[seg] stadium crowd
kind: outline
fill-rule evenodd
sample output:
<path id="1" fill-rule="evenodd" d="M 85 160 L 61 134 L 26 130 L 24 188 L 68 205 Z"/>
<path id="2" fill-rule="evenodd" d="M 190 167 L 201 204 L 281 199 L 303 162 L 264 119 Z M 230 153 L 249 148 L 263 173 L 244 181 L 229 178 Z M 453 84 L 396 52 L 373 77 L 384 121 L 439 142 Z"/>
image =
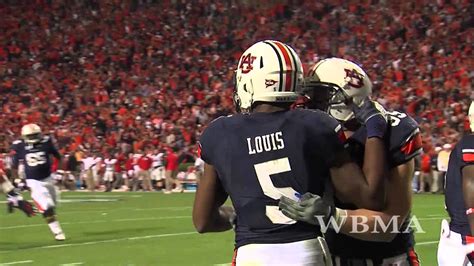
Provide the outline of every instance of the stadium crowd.
<path id="1" fill-rule="evenodd" d="M 474 39 L 474 2 L 467 0 L 439 1 L 328 1 L 237 1 L 182 1 L 178 0 L 150 1 L 96 1 L 64 0 L 10 1 L 2 0 L 0 4 L 0 97 L 1 106 L 0 121 L 4 131 L 0 136 L 0 152 L 6 153 L 24 123 L 35 122 L 54 137 L 62 153 L 77 156 L 83 152 L 96 153 L 100 158 L 110 154 L 139 154 L 148 151 L 174 149 L 184 154 L 192 154 L 203 128 L 213 119 L 233 112 L 233 70 L 241 52 L 257 40 L 277 39 L 292 45 L 301 57 L 306 69 L 321 59 L 333 56 L 346 58 L 362 65 L 372 79 L 376 98 L 389 109 L 406 112 L 419 122 L 423 137 L 425 155 L 433 157 L 444 144 L 454 144 L 468 128 L 467 107 L 473 97 L 474 61 L 472 54 Z"/>

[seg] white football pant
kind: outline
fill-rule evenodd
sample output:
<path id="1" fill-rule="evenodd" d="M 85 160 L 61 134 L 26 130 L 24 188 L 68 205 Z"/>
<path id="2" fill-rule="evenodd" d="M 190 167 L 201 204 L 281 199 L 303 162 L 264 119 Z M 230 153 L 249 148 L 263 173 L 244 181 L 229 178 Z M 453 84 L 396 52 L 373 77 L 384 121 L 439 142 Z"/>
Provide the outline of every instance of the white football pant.
<path id="1" fill-rule="evenodd" d="M 114 171 L 106 171 L 104 174 L 104 180 L 102 181 L 107 182 L 112 182 L 114 178 Z"/>
<path id="2" fill-rule="evenodd" d="M 441 225 L 441 229 L 440 240 L 438 246 L 438 250 L 437 254 L 438 258 L 438 266 L 468 266 L 472 265 L 469 261 L 466 254 L 470 253 L 468 252 L 468 246 L 463 244 L 462 238 L 461 234 L 454 232 L 450 230 L 448 221 L 443 218 Z"/>
<path id="3" fill-rule="evenodd" d="M 56 206 L 57 202 L 57 198 L 58 194 L 54 185 L 54 180 L 50 177 L 40 181 L 32 179 L 26 179 L 27 186 L 31 189 L 31 196 L 36 206 L 41 213 L 48 209 Z"/>
<path id="4" fill-rule="evenodd" d="M 240 266 L 258 266 L 275 265 L 298 266 L 323 265 L 331 266 L 332 264 L 329 252 L 324 239 L 320 237 L 316 239 L 312 239 L 295 242 L 278 244 L 250 244 L 239 247 L 234 255 L 235 265 Z M 325 243 L 321 243 L 322 240 Z"/>

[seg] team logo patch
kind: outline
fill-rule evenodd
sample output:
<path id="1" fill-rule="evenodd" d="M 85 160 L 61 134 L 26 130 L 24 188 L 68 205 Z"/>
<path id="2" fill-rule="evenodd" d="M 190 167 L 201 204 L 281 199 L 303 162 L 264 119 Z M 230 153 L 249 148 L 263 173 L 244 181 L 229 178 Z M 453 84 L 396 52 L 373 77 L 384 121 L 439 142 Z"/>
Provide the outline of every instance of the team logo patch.
<path id="1" fill-rule="evenodd" d="M 253 63 L 256 58 L 254 55 L 253 57 L 250 53 L 246 55 L 243 55 L 239 68 L 241 69 L 243 74 L 247 74 L 248 73 L 252 70 L 253 70 Z"/>
<path id="2" fill-rule="evenodd" d="M 346 77 L 344 78 L 348 79 L 348 81 L 349 85 L 355 88 L 360 88 L 364 85 L 363 80 L 363 75 L 356 70 L 354 69 L 344 69 L 346 73 Z"/>
<path id="3" fill-rule="evenodd" d="M 474 149 L 462 149 L 462 158 L 464 162 L 473 163 L 474 163 Z"/>
<path id="4" fill-rule="evenodd" d="M 270 79 L 265 79 L 265 84 L 266 88 L 270 87 L 276 84 L 278 81 Z"/>

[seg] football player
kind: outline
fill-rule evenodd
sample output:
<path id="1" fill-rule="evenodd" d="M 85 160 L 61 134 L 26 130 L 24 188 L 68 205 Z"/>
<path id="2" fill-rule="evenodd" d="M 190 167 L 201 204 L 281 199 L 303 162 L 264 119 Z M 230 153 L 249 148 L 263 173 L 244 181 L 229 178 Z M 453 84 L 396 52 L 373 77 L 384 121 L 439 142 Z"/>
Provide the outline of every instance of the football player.
<path id="1" fill-rule="evenodd" d="M 34 216 L 35 214 L 35 209 L 32 204 L 25 200 L 23 198 L 19 192 L 12 184 L 9 180 L 4 171 L 0 166 L 0 190 L 7 195 L 7 209 L 9 213 L 13 212 L 14 208 L 17 208 L 21 210 L 29 217 Z"/>
<path id="2" fill-rule="evenodd" d="M 40 127 L 35 124 L 27 124 L 22 127 L 21 132 L 22 138 L 13 142 L 12 150 L 14 154 L 13 159 L 13 168 L 17 170 L 20 159 L 24 161 L 27 186 L 31 189 L 31 196 L 38 209 L 43 215 L 48 225 L 56 240 L 60 241 L 65 240 L 65 236 L 58 221 L 56 219 L 55 207 L 57 202 L 57 196 L 56 189 L 54 185 L 54 181 L 51 176 L 51 154 L 59 160 L 62 159 L 60 155 L 49 136 L 42 136 Z M 12 172 L 17 173 L 17 171 Z"/>
<path id="3" fill-rule="evenodd" d="M 445 179 L 445 203 L 447 211 L 450 217 L 450 222 L 443 220 L 442 224 L 440 240 L 438 248 L 438 265 L 442 266 L 459 265 L 474 265 L 474 254 L 472 246 L 474 245 L 474 134 L 466 134 L 455 146 L 450 155 L 448 169 Z M 471 131 L 474 132 L 474 102 L 472 102 L 468 111 L 468 115 Z"/>
<path id="4" fill-rule="evenodd" d="M 115 164 L 117 163 L 117 159 L 113 158 L 113 157 L 110 152 L 107 152 L 105 158 L 104 162 L 105 166 L 105 170 L 103 179 L 105 183 L 106 187 L 106 188 L 105 192 L 109 192 L 112 191 L 113 187 L 112 182 L 114 181 L 115 175 Z"/>
<path id="5" fill-rule="evenodd" d="M 414 173 L 414 159 L 421 151 L 421 138 L 417 123 L 405 113 L 397 112 L 385 112 L 389 122 L 389 129 L 384 139 L 387 144 L 389 169 L 387 173 L 386 194 L 386 204 L 383 210 L 378 212 L 360 208 L 361 206 L 338 194 L 336 185 L 336 208 L 333 213 L 343 213 L 344 219 L 339 219 L 342 234 L 336 234 L 335 230 L 329 230 L 325 236 L 332 255 L 334 265 L 418 265 L 417 255 L 414 251 L 414 239 L 412 230 L 408 227 L 412 197 L 411 181 Z M 366 167 L 367 158 L 364 154 L 366 147 L 367 127 L 359 123 L 347 103 L 347 99 L 352 98 L 355 102 L 365 98 L 371 93 L 372 87 L 369 77 L 359 66 L 352 62 L 338 58 L 329 58 L 318 63 L 309 71 L 309 75 L 306 80 L 306 94 L 310 100 L 306 103 L 309 108 L 324 110 L 343 124 L 344 133 L 347 138 L 347 146 L 352 158 L 362 167 Z M 283 198 L 280 205 L 286 215 L 292 218 L 318 225 L 320 220 L 315 219 L 314 215 L 320 215 L 330 203 L 314 195 L 304 195 L 304 199 L 298 202 Z M 353 222 L 358 223 L 357 217 L 366 217 L 368 230 L 362 232 L 353 230 Z M 381 220 L 385 226 L 395 222 L 395 232 L 391 226 L 386 232 L 371 233 L 375 230 L 381 231 Z M 384 111 L 382 106 L 378 104 L 378 108 Z"/>
<path id="6" fill-rule="evenodd" d="M 363 171 L 357 164 L 351 161 L 341 139 L 343 135 L 340 124 L 324 112 L 300 109 L 290 110 L 290 106 L 298 97 L 298 90 L 303 80 L 302 64 L 294 50 L 286 44 L 276 41 L 269 40 L 256 43 L 246 50 L 240 58 L 236 72 L 236 89 L 234 100 L 238 114 L 216 119 L 209 125 L 200 138 L 200 154 L 205 163 L 204 170 L 195 198 L 193 213 L 193 221 L 198 233 L 232 230 L 234 220 L 236 237 L 234 265 L 330 265 L 331 261 L 318 226 L 289 219 L 278 209 L 278 200 L 283 196 L 295 199 L 301 194 L 308 192 L 322 196 L 325 192 L 325 185 L 330 175 L 339 195 L 366 208 L 378 209 L 384 206 L 383 174 L 386 168 L 385 155 L 385 146 L 382 140 L 387 128 L 387 122 L 371 101 L 358 102 L 363 107 L 353 106 L 357 111 L 358 118 L 367 124 L 366 151 L 364 157 L 372 164 Z M 229 195 L 234 208 L 223 205 Z"/>

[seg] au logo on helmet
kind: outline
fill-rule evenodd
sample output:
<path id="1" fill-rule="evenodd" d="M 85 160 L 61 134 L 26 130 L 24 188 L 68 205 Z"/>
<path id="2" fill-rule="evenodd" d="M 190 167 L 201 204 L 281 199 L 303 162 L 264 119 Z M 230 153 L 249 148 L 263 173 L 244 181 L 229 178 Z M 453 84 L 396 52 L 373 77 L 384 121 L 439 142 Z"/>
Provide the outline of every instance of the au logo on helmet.
<path id="1" fill-rule="evenodd" d="M 348 84 L 353 87 L 355 88 L 359 88 L 363 87 L 364 84 L 363 79 L 363 75 L 358 72 L 354 69 L 344 69 L 346 73 L 346 79 L 349 79 Z"/>
<path id="2" fill-rule="evenodd" d="M 243 56 L 241 62 L 241 63 L 239 67 L 242 71 L 243 74 L 247 74 L 248 73 L 252 70 L 253 70 L 253 63 L 256 58 L 256 57 L 251 55 L 251 53 L 248 54 Z"/>

